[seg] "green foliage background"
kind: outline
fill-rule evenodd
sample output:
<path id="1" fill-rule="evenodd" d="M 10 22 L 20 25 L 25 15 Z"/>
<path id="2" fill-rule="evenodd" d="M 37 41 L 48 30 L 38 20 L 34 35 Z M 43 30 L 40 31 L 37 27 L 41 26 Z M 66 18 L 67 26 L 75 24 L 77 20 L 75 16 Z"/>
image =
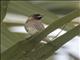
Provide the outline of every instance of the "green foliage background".
<path id="1" fill-rule="evenodd" d="M 13 33 L 8 30 L 8 27 L 13 26 L 19 26 L 24 24 L 14 23 L 8 23 L 2 22 L 1 27 L 1 46 L 2 60 L 17 60 L 21 59 L 24 60 L 22 59 L 26 60 L 24 59 L 33 60 L 31 59 L 36 60 L 44 60 L 50 56 L 51 56 L 53 52 L 61 46 L 62 45 L 68 41 L 69 39 L 67 41 L 65 38 L 66 37 L 64 34 L 64 38 L 60 40 L 63 40 L 64 43 L 61 43 L 61 45 L 55 47 L 58 47 L 54 49 L 54 51 L 53 51 L 53 48 L 51 47 L 52 48 L 48 48 L 50 47 L 49 44 L 45 46 L 42 48 L 40 48 L 34 52 L 30 52 L 32 48 L 36 46 L 40 40 L 46 36 L 48 34 L 57 28 L 61 26 L 66 23 L 70 22 L 70 21 L 78 16 L 80 16 L 79 14 L 79 10 L 70 14 L 67 14 L 77 9 L 79 9 L 78 2 L 68 2 L 66 3 L 65 1 L 63 2 L 47 2 L 36 4 L 35 3 L 33 4 L 29 1 L 5 1 L 5 2 L 3 1 L 1 6 L 2 8 L 0 9 L 4 9 L 1 12 L 1 17 L 2 17 L 1 19 L 2 21 L 5 15 L 6 11 L 7 10 L 7 12 L 7 13 L 12 12 L 13 12 L 24 15 L 31 15 L 31 14 L 39 12 L 40 14 L 44 15 L 44 17 L 43 22 L 50 25 L 47 29 L 38 34 L 39 35 L 31 36 L 28 40 L 27 38 L 24 42 L 23 39 L 24 41 L 26 35 L 28 38 L 28 35 L 26 34 L 17 33 Z M 72 34 L 69 37 L 70 39 L 77 35 L 79 34 L 79 28 L 80 26 L 78 26 L 76 30 L 75 28 L 73 31 L 71 30 L 70 33 L 72 31 Z M 57 9 L 64 9 L 64 12 L 61 13 L 63 13 L 67 16 L 62 17 L 64 18 L 59 18 L 57 12 L 60 13 L 62 12 Z M 68 24 L 66 29 L 64 30 L 68 30 L 72 29 L 74 27 L 74 22 L 73 24 L 72 22 Z M 24 54 L 18 52 L 22 52 L 27 50 L 25 49 L 29 49 L 26 51 L 28 51 L 32 54 L 28 54 L 30 55 L 26 58 L 25 59 Z M 37 55 L 35 54 L 39 53 L 40 49 L 41 51 L 41 53 L 43 53 L 42 50 L 44 49 L 48 49 L 46 48 L 52 49 L 50 50 L 46 50 L 44 53 L 45 54 L 41 54 L 37 57 Z M 56 10 L 53 10 L 52 7 L 53 6 L 55 5 L 56 6 Z M 55 44 L 57 43 L 60 43 L 60 41 L 58 42 L 51 42 Z M 47 53 L 48 55 L 50 51 L 52 53 L 49 55 L 46 56 Z M 76 33 L 77 34 L 73 34 L 74 30 Z M 19 41 L 23 41 L 19 43 L 18 43 Z M 55 41 L 59 40 L 59 38 L 56 40 Z M 8 10 L 7 8 L 7 4 L 8 6 Z M 64 13 L 65 11 L 68 13 Z M 16 54 L 16 58 L 15 56 Z M 67 4 L 68 3 L 68 6 Z M 64 5 L 61 5 L 62 4 Z M 47 7 L 48 6 L 50 7 Z M 66 9 L 68 10 L 65 10 Z M 26 54 L 27 56 L 27 53 Z"/>

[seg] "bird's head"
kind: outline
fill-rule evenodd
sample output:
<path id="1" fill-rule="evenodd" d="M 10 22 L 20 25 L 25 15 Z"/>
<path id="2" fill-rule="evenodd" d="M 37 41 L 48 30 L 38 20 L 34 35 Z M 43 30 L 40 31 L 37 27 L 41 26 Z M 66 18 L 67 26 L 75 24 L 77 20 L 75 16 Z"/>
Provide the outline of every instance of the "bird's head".
<path id="1" fill-rule="evenodd" d="M 39 14 L 34 14 L 30 16 L 32 17 L 32 18 L 37 20 L 41 20 L 43 16 Z"/>

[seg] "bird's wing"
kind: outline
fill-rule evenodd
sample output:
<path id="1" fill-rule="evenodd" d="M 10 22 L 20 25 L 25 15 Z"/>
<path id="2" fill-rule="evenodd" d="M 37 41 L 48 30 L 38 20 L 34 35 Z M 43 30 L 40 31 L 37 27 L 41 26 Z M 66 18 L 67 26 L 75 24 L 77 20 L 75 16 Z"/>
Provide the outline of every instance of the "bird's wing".
<path id="1" fill-rule="evenodd" d="M 45 29 L 42 23 L 38 22 L 40 23 L 34 24 L 34 27 L 39 31 L 41 31 Z"/>

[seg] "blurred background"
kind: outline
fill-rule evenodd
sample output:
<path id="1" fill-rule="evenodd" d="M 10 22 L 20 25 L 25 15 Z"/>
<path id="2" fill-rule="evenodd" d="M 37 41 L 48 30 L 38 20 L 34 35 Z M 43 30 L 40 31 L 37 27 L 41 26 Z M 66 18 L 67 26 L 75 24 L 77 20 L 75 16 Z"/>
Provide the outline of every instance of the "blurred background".
<path id="1" fill-rule="evenodd" d="M 4 52 L 5 51 L 12 46 L 18 42 L 25 39 L 25 38 L 30 36 L 29 35 L 26 31 L 25 32 L 24 25 L 27 20 L 28 16 L 35 13 L 39 13 L 43 15 L 44 16 L 43 20 L 42 20 L 45 27 L 46 27 L 54 21 L 55 21 L 60 18 L 66 15 L 74 10 L 79 9 L 80 7 L 80 1 L 10 1 L 8 5 L 7 13 L 3 21 L 3 23 L 1 27 L 1 52 Z M 80 33 L 79 35 L 75 37 L 71 40 L 65 44 L 59 49 L 50 57 L 46 60 L 80 60 Z M 78 17 L 74 19 L 73 18 L 72 22 L 68 23 L 64 29 L 63 31 L 62 28 L 59 28 L 57 29 L 53 32 L 49 34 L 49 37 L 55 37 L 62 29 L 62 31 L 59 35 L 59 36 L 65 33 L 69 30 L 78 25 L 79 23 L 80 25 L 80 17 Z"/>

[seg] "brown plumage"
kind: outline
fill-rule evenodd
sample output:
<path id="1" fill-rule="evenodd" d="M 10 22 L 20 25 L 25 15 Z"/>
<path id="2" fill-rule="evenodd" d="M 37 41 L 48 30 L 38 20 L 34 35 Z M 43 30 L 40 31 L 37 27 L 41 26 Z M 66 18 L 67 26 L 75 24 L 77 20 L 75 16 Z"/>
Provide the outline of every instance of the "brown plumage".
<path id="1" fill-rule="evenodd" d="M 25 28 L 27 32 L 31 35 L 32 35 L 45 29 L 45 27 L 43 25 L 41 20 L 42 16 L 39 14 L 35 14 L 31 16 L 30 16 L 25 24 Z M 46 39 L 47 38 L 43 39 L 46 40 Z"/>

